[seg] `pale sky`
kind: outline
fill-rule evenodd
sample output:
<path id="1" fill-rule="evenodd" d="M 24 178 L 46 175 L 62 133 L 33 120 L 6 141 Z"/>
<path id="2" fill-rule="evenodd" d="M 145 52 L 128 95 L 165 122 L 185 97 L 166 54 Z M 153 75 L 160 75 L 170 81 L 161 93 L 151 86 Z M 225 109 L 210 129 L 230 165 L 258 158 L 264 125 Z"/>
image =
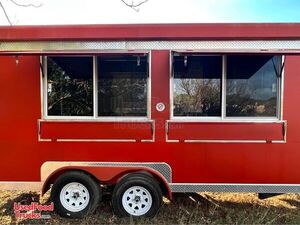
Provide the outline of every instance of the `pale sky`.
<path id="1" fill-rule="evenodd" d="M 14 0 L 19 3 L 24 3 L 28 2 L 37 4 L 42 3 L 42 6 L 38 8 L 26 7 L 18 7 L 7 0 L 0 0 L 5 7 L 10 18 L 15 25 L 60 24 L 105 24 L 112 23 L 116 24 L 133 23 L 212 23 L 216 22 L 220 23 L 231 22 L 300 22 L 300 0 L 150 0 L 139 8 L 139 13 L 126 6 L 119 0 Z M 9 25 L 2 11 L 0 13 L 0 25 Z M 132 0 L 126 0 L 130 4 Z M 135 0 L 136 3 L 141 0 Z"/>

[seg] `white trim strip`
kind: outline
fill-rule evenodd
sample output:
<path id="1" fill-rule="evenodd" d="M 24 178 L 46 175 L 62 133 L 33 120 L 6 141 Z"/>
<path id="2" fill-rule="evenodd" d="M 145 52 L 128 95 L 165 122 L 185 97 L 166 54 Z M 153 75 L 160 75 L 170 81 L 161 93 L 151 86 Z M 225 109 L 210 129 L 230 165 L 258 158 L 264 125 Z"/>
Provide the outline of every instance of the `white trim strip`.
<path id="1" fill-rule="evenodd" d="M 57 142 L 136 142 L 136 140 L 132 139 L 56 139 Z"/>
<path id="2" fill-rule="evenodd" d="M 169 143 L 179 143 L 181 141 L 177 140 L 168 140 L 167 138 L 166 142 Z"/>
<path id="3" fill-rule="evenodd" d="M 41 191 L 43 184 L 43 182 L 29 182 L 11 181 L 1 181 L 0 184 L 0 190 L 7 190 L 24 191 Z"/>
<path id="4" fill-rule="evenodd" d="M 267 143 L 267 141 L 265 140 L 184 140 L 185 143 Z"/>

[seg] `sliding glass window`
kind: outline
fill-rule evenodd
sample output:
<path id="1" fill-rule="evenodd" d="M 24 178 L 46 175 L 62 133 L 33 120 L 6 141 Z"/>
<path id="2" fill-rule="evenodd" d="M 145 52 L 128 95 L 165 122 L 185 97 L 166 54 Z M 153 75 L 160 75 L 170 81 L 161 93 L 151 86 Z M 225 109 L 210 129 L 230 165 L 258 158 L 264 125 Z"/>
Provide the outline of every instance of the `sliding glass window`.
<path id="1" fill-rule="evenodd" d="M 241 54 L 212 56 L 202 55 L 192 55 L 181 53 L 174 53 L 173 58 L 173 77 L 171 78 L 173 86 L 173 117 L 198 118 L 213 117 L 217 117 L 216 119 L 250 118 L 257 119 L 280 119 L 281 97 L 281 84 L 283 67 L 282 56 L 276 55 L 260 55 L 256 54 L 242 55 Z"/>
<path id="2" fill-rule="evenodd" d="M 44 94 L 44 116 L 51 118 L 83 118 L 132 117 L 148 117 L 148 112 L 147 108 L 148 102 L 148 58 L 146 54 L 137 55 L 111 54 L 100 56 L 49 56 L 44 58 Z"/>

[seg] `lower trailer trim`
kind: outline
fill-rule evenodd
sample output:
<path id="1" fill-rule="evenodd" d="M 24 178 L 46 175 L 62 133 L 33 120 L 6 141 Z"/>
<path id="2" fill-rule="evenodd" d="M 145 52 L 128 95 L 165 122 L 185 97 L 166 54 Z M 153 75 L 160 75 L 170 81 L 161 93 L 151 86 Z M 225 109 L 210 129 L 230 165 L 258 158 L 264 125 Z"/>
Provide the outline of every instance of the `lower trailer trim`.
<path id="1" fill-rule="evenodd" d="M 189 183 L 169 183 L 172 192 L 174 193 L 187 192 L 187 193 L 192 192 L 237 192 L 244 193 L 248 192 L 261 193 L 300 193 L 300 184 L 246 184 L 212 183 L 197 183 L 193 184 Z"/>
<path id="2" fill-rule="evenodd" d="M 0 184 L 0 190 L 4 190 L 19 191 L 34 191 L 39 192 L 42 190 L 43 182 L 29 182 L 11 181 L 1 181 Z"/>
<path id="3" fill-rule="evenodd" d="M 230 192 L 245 193 L 249 192 L 258 193 L 275 193 L 279 194 L 286 193 L 300 193 L 300 184 L 233 184 L 225 183 L 227 184 L 217 183 L 198 183 L 194 184 L 188 183 L 169 183 L 170 188 L 173 193 L 181 193 L 204 192 Z M 0 181 L 0 190 L 23 191 L 34 191 L 38 192 L 42 190 L 43 182 L 31 182 L 9 181 Z"/>

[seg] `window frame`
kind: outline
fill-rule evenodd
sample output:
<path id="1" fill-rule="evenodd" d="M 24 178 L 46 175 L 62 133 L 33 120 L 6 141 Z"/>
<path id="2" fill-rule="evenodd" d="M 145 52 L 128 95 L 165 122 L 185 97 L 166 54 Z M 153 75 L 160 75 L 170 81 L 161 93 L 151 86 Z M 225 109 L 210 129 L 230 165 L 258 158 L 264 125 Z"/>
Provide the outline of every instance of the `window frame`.
<path id="1" fill-rule="evenodd" d="M 169 83 L 170 87 L 170 120 L 175 121 L 200 122 L 277 122 L 283 120 L 283 102 L 284 74 L 284 70 L 285 56 L 281 54 L 281 62 L 282 70 L 281 77 L 276 77 L 277 83 L 277 97 L 276 116 L 272 117 L 244 117 L 242 116 L 238 117 L 234 117 L 226 116 L 226 97 L 227 90 L 226 92 L 227 76 L 227 57 L 231 53 L 219 53 L 221 54 L 214 53 L 210 54 L 198 52 L 193 52 L 192 56 L 193 55 L 200 56 L 207 56 L 205 55 L 214 56 L 222 56 L 222 65 L 221 88 L 221 116 L 217 117 L 213 116 L 174 116 L 174 78 L 173 57 L 177 54 L 189 54 L 189 52 L 179 51 L 170 51 L 170 79 Z M 246 55 L 259 55 L 259 53 L 247 53 Z"/>
<path id="2" fill-rule="evenodd" d="M 72 121 L 102 121 L 107 122 L 114 121 L 112 122 L 125 121 L 151 121 L 151 51 L 148 52 L 136 52 L 132 53 L 116 52 L 111 53 L 111 55 L 126 55 L 145 54 L 147 57 L 147 72 L 148 72 L 146 88 L 147 94 L 146 116 L 98 116 L 98 69 L 97 57 L 105 56 L 105 54 L 64 54 L 46 55 L 40 57 L 41 69 L 41 90 L 42 118 L 46 120 Z M 52 56 L 57 57 L 91 57 L 93 64 L 92 68 L 93 72 L 92 76 L 93 80 L 93 116 L 52 116 L 48 115 L 48 97 L 47 86 L 48 82 L 47 69 L 47 58 Z M 101 72 L 99 74 L 101 77 Z"/>

